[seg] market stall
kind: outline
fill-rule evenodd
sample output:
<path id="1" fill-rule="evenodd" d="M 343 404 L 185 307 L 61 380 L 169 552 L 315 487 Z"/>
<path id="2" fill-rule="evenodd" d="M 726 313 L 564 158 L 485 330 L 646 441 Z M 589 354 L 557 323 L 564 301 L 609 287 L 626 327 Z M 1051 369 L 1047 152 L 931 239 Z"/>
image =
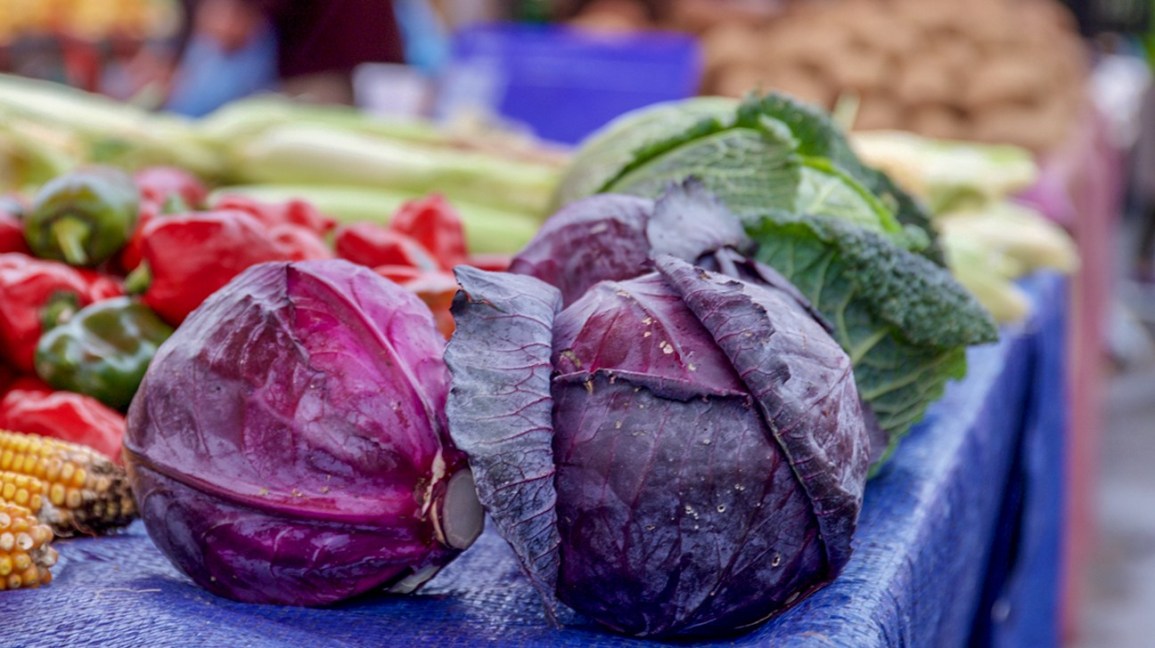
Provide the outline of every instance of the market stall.
<path id="1" fill-rule="evenodd" d="M 449 120 L 378 118 L 354 109 L 252 96 L 193 120 L 13 76 L 0 82 L 0 345 L 0 532 L 0 591 L 22 645 L 318 644 L 609 645 L 687 639 L 698 645 L 1055 645 L 1068 633 L 1093 527 L 1089 522 L 1110 237 L 1120 193 L 1119 158 L 1082 96 L 1082 60 L 1065 14 L 1044 3 L 986 2 L 974 26 L 938 4 L 923 16 L 898 0 L 881 13 L 863 0 L 714 20 L 686 1 L 673 12 L 598 13 L 614 3 L 591 3 L 566 27 L 480 26 L 459 31 L 442 101 L 428 107 Z M 769 38 L 784 50 L 748 61 L 736 45 L 809 26 L 841 54 L 823 56 L 799 40 Z M 881 81 L 903 43 L 942 55 L 921 68 L 903 63 L 898 87 Z M 1044 19 L 1046 29 L 1018 43 L 1007 25 Z M 910 22 L 906 41 L 877 38 L 894 16 Z M 978 82 L 979 59 L 999 69 L 992 87 Z M 1039 44 L 1055 36 L 1064 44 L 1052 58 Z M 1016 140 L 1026 122 L 1046 125 Z M 930 81 L 948 67 L 952 85 Z"/>

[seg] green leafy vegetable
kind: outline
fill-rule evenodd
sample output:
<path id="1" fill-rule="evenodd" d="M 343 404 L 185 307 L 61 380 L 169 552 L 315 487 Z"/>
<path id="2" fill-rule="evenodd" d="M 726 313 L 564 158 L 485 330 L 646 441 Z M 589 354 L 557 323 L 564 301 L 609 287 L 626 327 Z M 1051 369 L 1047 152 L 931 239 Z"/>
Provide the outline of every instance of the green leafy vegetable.
<path id="1" fill-rule="evenodd" d="M 657 142 L 665 141 L 674 133 L 688 131 L 701 122 L 712 120 L 732 120 L 738 103 L 735 99 L 716 97 L 699 97 L 681 101 L 663 103 L 627 113 L 611 122 L 584 140 L 567 169 L 563 180 L 555 193 L 553 211 L 564 205 L 596 193 L 623 168 L 633 160 L 635 151 Z"/>
<path id="2" fill-rule="evenodd" d="M 947 382 L 966 375 L 966 346 L 997 340 L 997 330 L 988 312 L 949 274 L 925 209 L 881 172 L 863 165 L 842 133 L 826 113 L 773 93 L 726 107 L 718 104 L 666 105 L 623 117 L 579 152 L 555 196 L 565 202 L 595 193 L 620 193 L 656 198 L 671 185 L 694 177 L 740 219 L 746 231 L 760 246 L 757 258 L 790 279 L 834 327 L 835 336 L 853 361 L 857 388 L 889 440 L 872 460 L 876 467 L 943 392 Z"/>
<path id="3" fill-rule="evenodd" d="M 937 260 L 941 255 L 932 249 L 933 233 L 923 226 L 927 220 L 912 200 L 889 184 L 885 177 L 863 166 L 839 131 L 825 115 L 777 94 L 762 98 L 753 98 L 740 104 L 692 103 L 681 109 L 676 104 L 643 110 L 617 121 L 580 150 L 555 195 L 563 204 L 595 193 L 621 193 L 655 198 L 670 185 L 695 177 L 745 222 L 769 209 L 836 217 L 887 235 L 904 248 L 924 251 Z"/>
<path id="4" fill-rule="evenodd" d="M 890 434 L 890 448 L 875 463 L 880 464 L 910 427 L 921 419 L 929 404 L 941 397 L 947 381 L 964 377 L 966 370 L 965 346 L 997 340 L 997 330 L 989 314 L 940 266 L 896 246 L 880 235 L 832 218 L 769 214 L 748 230 L 760 246 L 757 258 L 778 270 L 797 287 L 832 324 L 835 338 L 850 355 L 860 395 L 871 407 L 881 427 Z"/>
<path id="5" fill-rule="evenodd" d="M 828 159 L 830 163 L 853 177 L 880 201 L 902 224 L 923 231 L 930 243 L 920 252 L 940 265 L 945 263 L 932 226 L 929 212 L 911 196 L 894 184 L 887 175 L 862 163 L 844 134 L 826 113 L 817 108 L 798 102 L 784 95 L 772 93 L 764 97 L 744 102 L 739 111 L 738 124 L 771 117 L 786 124 L 799 142 L 798 152 L 805 156 Z"/>

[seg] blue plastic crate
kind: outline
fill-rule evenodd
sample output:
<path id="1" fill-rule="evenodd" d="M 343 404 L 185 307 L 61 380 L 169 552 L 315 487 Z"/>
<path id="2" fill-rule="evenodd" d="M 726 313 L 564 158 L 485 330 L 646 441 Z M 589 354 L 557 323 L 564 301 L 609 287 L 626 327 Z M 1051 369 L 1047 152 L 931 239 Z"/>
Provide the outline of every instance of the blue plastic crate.
<path id="1" fill-rule="evenodd" d="M 601 35 L 555 26 L 502 24 L 470 28 L 455 36 L 450 77 L 441 107 L 452 109 L 471 104 L 492 110 L 504 117 L 528 125 L 540 138 L 573 144 L 622 113 L 654 103 L 694 96 L 700 82 L 701 60 L 698 45 L 691 36 L 661 32 Z"/>

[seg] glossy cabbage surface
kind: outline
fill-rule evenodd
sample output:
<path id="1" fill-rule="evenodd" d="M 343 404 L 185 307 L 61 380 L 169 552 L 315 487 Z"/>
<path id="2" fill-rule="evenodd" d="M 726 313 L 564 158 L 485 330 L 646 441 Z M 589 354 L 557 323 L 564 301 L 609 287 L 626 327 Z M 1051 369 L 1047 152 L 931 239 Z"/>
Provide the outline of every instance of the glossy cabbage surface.
<path id="1" fill-rule="evenodd" d="M 792 292 L 709 272 L 667 255 L 653 259 L 656 272 L 626 281 L 599 283 L 565 309 L 533 307 L 560 301 L 558 290 L 529 278 L 459 269 L 462 291 L 454 312 L 460 326 L 445 355 L 455 380 L 448 405 L 452 433 L 474 465 L 522 466 L 529 457 L 536 466 L 532 481 L 490 480 L 477 473 L 482 502 L 551 606 L 553 598 L 619 632 L 638 636 L 721 635 L 739 631 L 774 615 L 834 578 L 848 560 L 866 477 L 870 444 L 848 357 Z M 510 319 L 533 321 L 494 350 L 481 345 L 491 331 Z M 519 395 L 502 405 L 485 395 L 505 392 Z"/>
<path id="2" fill-rule="evenodd" d="M 130 409 L 125 448 L 135 493 L 151 538 L 179 568 L 207 590 L 239 601 L 322 606 L 383 586 L 409 592 L 461 551 L 446 544 L 439 517 L 449 478 L 466 468 L 464 457 L 449 441 L 444 414 L 449 377 L 442 358 L 442 344 L 427 308 L 413 295 L 369 270 L 341 260 L 262 264 L 249 269 L 199 307 L 158 352 Z"/>

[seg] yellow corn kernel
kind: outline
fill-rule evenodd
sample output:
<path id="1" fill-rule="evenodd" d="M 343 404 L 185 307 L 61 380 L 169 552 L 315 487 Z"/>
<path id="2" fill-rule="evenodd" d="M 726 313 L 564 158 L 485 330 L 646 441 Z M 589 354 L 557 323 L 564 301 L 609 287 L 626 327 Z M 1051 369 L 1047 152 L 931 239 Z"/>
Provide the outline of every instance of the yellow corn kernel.
<path id="1" fill-rule="evenodd" d="M 36 587 L 40 584 L 39 572 L 39 568 L 31 565 L 21 573 L 22 586 L 30 588 Z"/>
<path id="2" fill-rule="evenodd" d="M 57 535 L 94 534 L 126 525 L 135 517 L 136 512 L 125 472 L 105 456 L 87 447 L 41 436 L 0 430 L 0 466 L 5 466 L 0 473 L 0 501 L 16 502 L 39 511 L 41 519 L 50 525 Z M 2 477 L 9 473 L 22 476 L 19 482 L 16 477 Z M 33 480 L 38 480 L 40 486 L 38 494 Z M 13 489 L 6 486 L 10 482 L 14 484 Z"/>
<path id="3" fill-rule="evenodd" d="M 50 544 L 54 536 L 49 527 L 38 521 L 30 510 L 9 502 L 0 501 L 0 520 L 5 523 L 6 530 L 0 534 L 0 589 L 33 588 L 51 581 L 50 568 L 57 562 L 58 554 Z"/>
<path id="4" fill-rule="evenodd" d="M 55 483 L 50 486 L 48 493 L 49 499 L 53 505 L 59 507 L 64 505 L 66 492 L 65 487 L 59 483 Z"/>
<path id="5" fill-rule="evenodd" d="M 42 496 L 44 489 L 44 483 L 35 477 L 9 471 L 0 471 L 0 501 L 6 501 L 17 504 L 29 509 L 34 513 L 38 513 L 42 505 Z"/>

